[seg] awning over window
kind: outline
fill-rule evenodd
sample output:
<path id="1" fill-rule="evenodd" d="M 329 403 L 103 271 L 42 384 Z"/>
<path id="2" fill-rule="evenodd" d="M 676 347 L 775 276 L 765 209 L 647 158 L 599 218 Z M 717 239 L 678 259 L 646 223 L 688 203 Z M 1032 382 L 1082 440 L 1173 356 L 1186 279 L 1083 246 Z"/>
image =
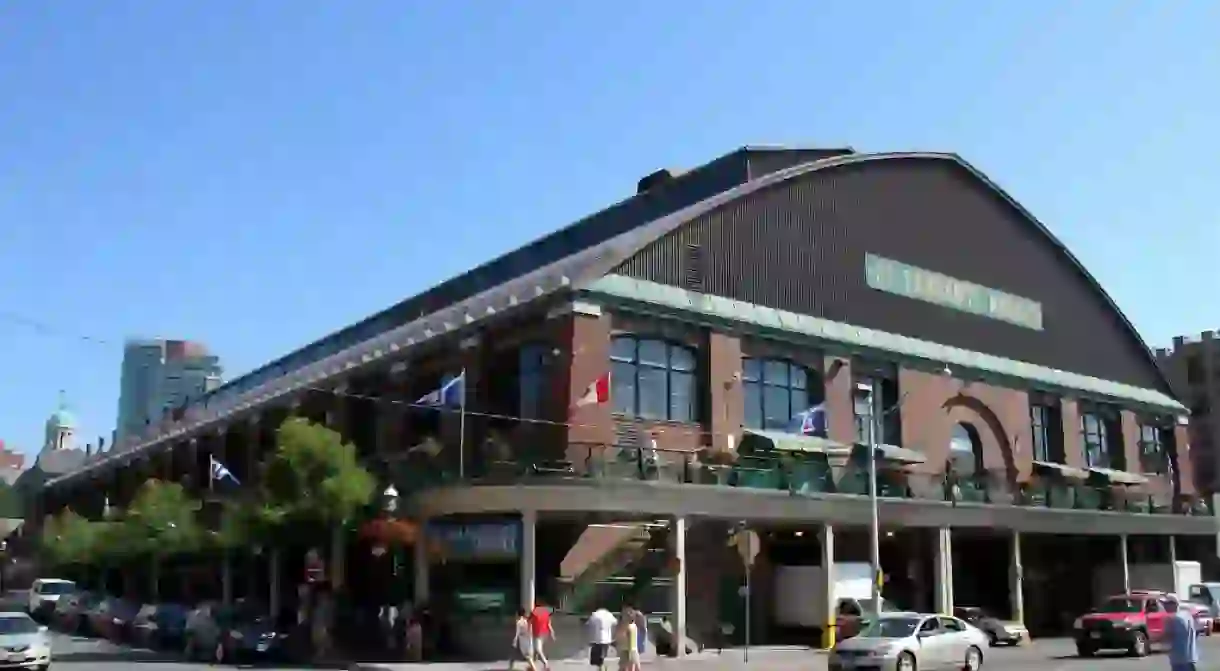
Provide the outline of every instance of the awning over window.
<path id="1" fill-rule="evenodd" d="M 775 431 L 745 430 L 739 448 L 744 452 L 772 451 L 810 453 L 833 455 L 848 455 L 851 451 L 851 446 L 824 438 L 816 436 L 784 433 Z"/>
<path id="2" fill-rule="evenodd" d="M 883 444 L 877 444 L 874 456 L 880 461 L 903 465 L 912 465 L 926 463 L 926 456 L 918 451 L 893 445 Z M 853 450 L 853 458 L 862 461 L 866 461 L 869 450 L 868 445 L 856 444 Z"/>
<path id="3" fill-rule="evenodd" d="M 1034 472 L 1039 475 L 1062 478 L 1064 479 L 1085 481 L 1088 477 L 1088 472 L 1068 465 L 1041 461 L 1033 461 L 1032 464 Z"/>
<path id="4" fill-rule="evenodd" d="M 1099 484 L 1110 485 L 1134 486 L 1148 483 L 1148 479 L 1136 473 L 1106 468 L 1090 468 L 1088 471 L 1088 479 Z"/>

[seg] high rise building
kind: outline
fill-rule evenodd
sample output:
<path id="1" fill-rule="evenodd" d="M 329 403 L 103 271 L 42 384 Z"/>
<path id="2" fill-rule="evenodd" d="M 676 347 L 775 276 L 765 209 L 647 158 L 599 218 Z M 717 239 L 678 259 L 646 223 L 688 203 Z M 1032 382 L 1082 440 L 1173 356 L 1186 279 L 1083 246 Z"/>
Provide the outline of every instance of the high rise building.
<path id="1" fill-rule="evenodd" d="M 1198 337 L 1174 336 L 1172 348 L 1160 348 L 1153 351 L 1157 362 L 1177 394 L 1190 409 L 1190 451 L 1199 487 L 1208 492 L 1220 492 L 1220 434 L 1220 423 L 1211 416 L 1211 411 L 1220 401 L 1220 336 L 1214 331 L 1204 331 Z"/>
<path id="2" fill-rule="evenodd" d="M 149 425 L 159 422 L 167 411 L 180 407 L 220 385 L 223 372 L 218 357 L 212 354 L 201 344 L 182 340 L 149 339 L 145 340 L 129 340 L 125 346 L 121 373 L 119 407 L 116 428 L 116 442 L 118 446 L 124 445 L 128 437 L 141 435 Z"/>

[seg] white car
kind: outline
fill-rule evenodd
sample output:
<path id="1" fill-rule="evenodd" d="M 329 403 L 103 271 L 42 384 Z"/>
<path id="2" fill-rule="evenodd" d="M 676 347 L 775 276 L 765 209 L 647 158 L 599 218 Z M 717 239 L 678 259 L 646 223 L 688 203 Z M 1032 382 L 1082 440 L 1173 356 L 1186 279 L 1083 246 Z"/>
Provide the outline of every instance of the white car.
<path id="1" fill-rule="evenodd" d="M 989 642 L 986 633 L 953 616 L 912 613 L 882 613 L 879 618 L 871 622 L 856 636 L 838 643 L 831 652 L 828 663 L 829 671 L 850 671 L 867 669 L 881 671 L 909 671 L 958 670 L 979 671 L 984 663 L 984 650 L 988 648 Z"/>
<path id="2" fill-rule="evenodd" d="M 51 641 L 47 627 L 41 626 L 24 613 L 2 612 L 0 616 L 0 667 L 15 669 L 46 671 L 50 668 L 52 660 Z"/>
<path id="3" fill-rule="evenodd" d="M 29 591 L 27 609 L 28 613 L 34 617 L 48 617 L 54 610 L 60 597 L 66 594 L 70 594 L 76 591 L 76 584 L 69 580 L 50 578 L 41 578 L 35 580 Z"/>

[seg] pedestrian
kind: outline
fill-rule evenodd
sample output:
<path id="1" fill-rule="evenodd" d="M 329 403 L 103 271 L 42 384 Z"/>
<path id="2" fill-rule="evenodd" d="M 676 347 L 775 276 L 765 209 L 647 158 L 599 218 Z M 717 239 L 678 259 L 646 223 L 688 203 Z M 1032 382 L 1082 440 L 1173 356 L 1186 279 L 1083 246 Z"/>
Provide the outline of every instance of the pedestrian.
<path id="1" fill-rule="evenodd" d="M 638 648 L 638 641 L 639 631 L 635 621 L 635 615 L 631 606 L 625 606 L 620 616 L 616 638 L 616 647 L 619 660 L 619 671 L 640 671 L 640 656 Z"/>
<path id="2" fill-rule="evenodd" d="M 1166 623 L 1166 637 L 1170 645 L 1169 653 L 1170 671 L 1195 671 L 1198 660 L 1198 632 L 1193 613 L 1188 609 L 1180 609 L 1177 597 L 1170 597 L 1165 601 L 1166 610 L 1171 614 Z"/>
<path id="3" fill-rule="evenodd" d="M 424 646 L 423 625 L 420 619 L 417 615 L 412 615 L 409 619 L 406 625 L 404 635 L 404 641 L 405 657 L 408 662 L 418 662 L 422 661 L 424 654 L 423 648 Z"/>
<path id="4" fill-rule="evenodd" d="M 530 671 L 535 671 L 536 667 L 534 662 L 533 649 L 533 642 L 534 638 L 531 624 L 526 610 L 522 608 L 518 610 L 512 644 L 512 655 L 509 660 L 508 669 L 512 671 L 516 662 L 523 661 Z"/>
<path id="5" fill-rule="evenodd" d="M 607 671 L 607 660 L 610 647 L 614 642 L 615 632 L 618 622 L 614 615 L 604 608 L 599 608 L 590 615 L 587 625 L 590 647 L 590 664 L 602 671 Z"/>
<path id="6" fill-rule="evenodd" d="M 541 662 L 544 668 L 549 671 L 551 666 L 545 652 L 544 640 L 555 640 L 555 636 L 551 621 L 551 612 L 542 601 L 537 601 L 528 618 L 532 634 L 532 651 L 535 662 Z"/>
<path id="7" fill-rule="evenodd" d="M 648 640 L 648 627 L 646 615 L 640 610 L 630 605 L 630 609 L 633 615 L 633 622 L 637 627 L 636 646 L 637 651 L 641 658 L 646 650 Z"/>

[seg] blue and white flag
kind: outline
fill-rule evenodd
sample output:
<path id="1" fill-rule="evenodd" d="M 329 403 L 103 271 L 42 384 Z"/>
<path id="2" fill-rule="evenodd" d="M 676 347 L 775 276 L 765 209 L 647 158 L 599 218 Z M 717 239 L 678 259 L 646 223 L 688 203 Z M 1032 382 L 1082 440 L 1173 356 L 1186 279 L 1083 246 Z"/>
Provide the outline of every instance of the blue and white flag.
<path id="1" fill-rule="evenodd" d="M 446 381 L 437 389 L 416 400 L 416 405 L 433 406 L 464 406 L 464 398 L 465 374 L 463 370 L 461 374 Z"/>
<path id="2" fill-rule="evenodd" d="M 219 483 L 223 483 L 238 486 L 240 483 L 230 470 L 219 461 L 213 457 L 209 457 L 210 463 L 211 482 L 214 484 Z"/>
<path id="3" fill-rule="evenodd" d="M 824 404 L 819 404 L 799 413 L 793 417 L 790 427 L 791 432 L 808 436 L 827 437 L 827 418 Z"/>

